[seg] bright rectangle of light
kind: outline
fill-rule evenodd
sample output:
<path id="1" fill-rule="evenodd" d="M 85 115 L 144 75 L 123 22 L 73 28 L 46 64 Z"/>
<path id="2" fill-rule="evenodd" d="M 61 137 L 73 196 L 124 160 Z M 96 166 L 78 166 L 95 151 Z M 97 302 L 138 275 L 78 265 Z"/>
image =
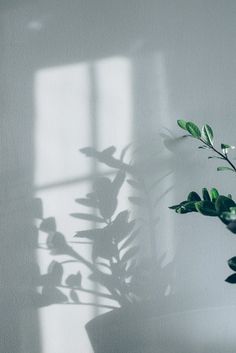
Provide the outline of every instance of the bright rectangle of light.
<path id="1" fill-rule="evenodd" d="M 132 137 L 132 93 L 131 70 L 131 65 L 130 60 L 124 57 L 116 57 L 98 61 L 95 66 L 95 74 L 98 89 L 97 94 L 98 146 L 99 149 L 101 150 L 113 145 L 120 151 L 128 144 L 131 142 Z"/>
<path id="2" fill-rule="evenodd" d="M 35 84 L 36 98 L 36 114 L 35 137 L 36 162 L 35 165 L 35 185 L 40 186 L 51 183 L 74 178 L 80 174 L 82 168 L 84 175 L 90 171 L 90 165 L 88 160 L 81 166 L 80 154 L 77 150 L 81 147 L 91 143 L 90 122 L 90 85 L 88 64 L 71 65 L 62 67 L 43 69 L 36 74 Z"/>

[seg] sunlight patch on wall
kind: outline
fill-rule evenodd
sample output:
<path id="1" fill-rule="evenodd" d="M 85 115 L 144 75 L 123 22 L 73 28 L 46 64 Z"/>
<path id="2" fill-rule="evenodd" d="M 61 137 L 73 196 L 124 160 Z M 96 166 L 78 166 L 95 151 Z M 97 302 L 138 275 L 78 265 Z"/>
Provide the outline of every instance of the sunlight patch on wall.
<path id="1" fill-rule="evenodd" d="M 116 57 L 114 58 L 101 60 L 95 64 L 95 73 L 97 81 L 97 108 L 98 130 L 98 145 L 100 149 L 113 145 L 119 149 L 124 148 L 127 144 L 131 142 L 132 137 L 132 94 L 131 89 L 132 85 L 131 80 L 131 65 L 130 60 L 122 57 Z"/>
<path id="2" fill-rule="evenodd" d="M 36 117 L 35 134 L 36 166 L 35 169 L 35 185 L 37 186 L 69 179 L 78 176 L 83 169 L 84 174 L 88 173 L 90 169 L 90 164 L 88 160 L 81 167 L 78 150 L 81 147 L 91 143 L 90 134 L 90 85 L 88 68 L 88 64 L 81 64 L 47 69 L 40 70 L 36 75 L 35 82 Z"/>

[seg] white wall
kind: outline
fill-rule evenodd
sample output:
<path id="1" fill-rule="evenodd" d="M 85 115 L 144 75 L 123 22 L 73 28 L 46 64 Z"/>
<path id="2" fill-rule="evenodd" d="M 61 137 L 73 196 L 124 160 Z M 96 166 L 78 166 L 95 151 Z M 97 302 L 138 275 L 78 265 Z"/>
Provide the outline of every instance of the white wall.
<path id="1" fill-rule="evenodd" d="M 113 1 L 100 0 L 94 1 L 59 0 L 10 2 L 2 0 L 0 4 L 0 50 L 1 148 L 0 157 L 1 194 L 0 300 L 1 322 L 0 353 L 37 353 L 92 352 L 84 327 L 85 322 L 101 311 L 98 307 L 77 305 L 52 305 L 37 309 L 28 296 L 37 286 L 37 262 L 43 275 L 54 257 L 41 249 L 36 251 L 32 228 L 31 198 L 35 196 L 42 198 L 45 217 L 54 216 L 59 230 L 71 241 L 75 230 L 90 226 L 68 216 L 77 210 L 74 199 L 85 195 L 91 188 L 91 181 L 98 172 L 115 174 L 110 169 L 95 163 L 78 152 L 79 148 L 91 146 L 101 150 L 114 144 L 119 152 L 130 141 L 139 140 L 143 145 L 141 151 L 145 157 L 142 168 L 149 183 L 167 174 L 156 190 L 157 197 L 168 190 L 156 208 L 155 215 L 160 217 L 155 236 L 157 258 L 166 252 L 164 263 L 172 262 L 171 291 L 174 303 L 173 311 L 235 305 L 236 288 L 223 282 L 229 272 L 226 261 L 235 254 L 233 237 L 218 221 L 194 215 L 182 216 L 171 213 L 167 206 L 180 201 L 193 189 L 200 191 L 201 187 L 217 186 L 223 193 L 233 192 L 233 175 L 215 173 L 216 162 L 208 161 L 206 153 L 198 151 L 193 141 L 181 141 L 166 137 L 163 145 L 163 134 L 182 135 L 175 123 L 180 118 L 196 121 L 200 125 L 208 122 L 219 137 L 219 143 L 223 142 L 235 144 L 234 121 L 236 111 L 235 88 L 236 25 L 235 20 L 236 5 L 234 0 L 222 1 L 218 0 L 198 1 L 187 0 Z M 120 209 L 132 208 L 126 199 L 130 189 L 124 187 L 120 200 Z M 97 297 L 81 295 L 82 300 L 97 303 Z M 89 253 L 89 246 L 80 249 L 85 256 Z M 168 304 L 163 304 L 162 313 L 169 311 Z M 142 243 L 146 241 L 147 231 L 142 232 Z M 44 235 L 40 233 L 40 243 L 44 242 Z M 56 261 L 63 261 L 65 257 L 56 257 Z M 76 266 L 65 271 L 76 271 Z"/>

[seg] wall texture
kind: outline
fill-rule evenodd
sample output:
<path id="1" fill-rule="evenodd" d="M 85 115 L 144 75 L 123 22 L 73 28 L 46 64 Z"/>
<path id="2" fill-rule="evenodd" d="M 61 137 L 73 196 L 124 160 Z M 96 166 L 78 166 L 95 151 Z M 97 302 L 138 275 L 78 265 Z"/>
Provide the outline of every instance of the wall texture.
<path id="1" fill-rule="evenodd" d="M 140 262 L 149 255 L 158 265 L 158 272 L 151 272 L 151 282 L 162 290 L 156 291 L 156 303 L 141 309 L 148 315 L 148 322 L 138 328 L 131 321 L 127 335 L 132 338 L 138 329 L 142 331 L 141 339 L 154 338 L 154 347 L 146 345 L 143 352 L 232 352 L 235 345 L 233 333 L 236 289 L 223 281 L 229 273 L 226 260 L 235 255 L 233 238 L 222 225 L 211 219 L 189 215 L 184 217 L 171 213 L 167 206 L 182 200 L 189 191 L 214 186 L 224 193 L 233 192 L 233 175 L 215 173 L 216 162 L 207 160 L 207 153 L 198 151 L 194 143 L 180 139 L 181 133 L 175 123 L 180 118 L 210 124 L 221 141 L 235 144 L 236 84 L 236 40 L 236 1 L 204 0 L 94 1 L 72 0 L 14 1 L 0 0 L 0 98 L 1 102 L 0 137 L 0 238 L 0 353 L 92 353 L 92 348 L 84 327 L 89 320 L 118 304 L 108 298 L 103 288 L 88 279 L 90 272 L 75 252 L 90 259 L 91 244 L 72 243 L 75 232 L 95 228 L 96 223 L 70 217 L 71 213 L 84 212 L 84 208 L 73 200 L 86 197 L 99 175 L 114 180 L 118 168 L 96 153 L 91 159 L 78 150 L 90 146 L 98 152 L 115 145 L 114 159 L 119 160 L 121 151 L 131 142 L 124 159 L 128 166 L 126 172 L 129 180 L 129 167 L 133 162 L 145 183 L 146 197 L 150 202 L 144 206 L 131 203 L 129 197 L 136 197 L 136 191 L 125 181 L 118 198 L 117 212 L 127 209 L 141 228 L 139 237 L 140 249 L 138 258 Z M 53 217 L 57 228 L 37 232 L 40 207 L 39 201 L 32 201 L 35 197 L 41 200 L 44 218 Z M 71 250 L 55 252 L 48 238 L 57 231 L 66 239 Z M 82 273 L 82 289 L 70 292 L 65 279 L 78 271 Z M 117 335 L 110 351 L 126 353 L 125 343 Z M 150 290 L 147 286 L 143 296 L 149 298 Z M 138 272 L 138 282 L 142 282 L 142 275 Z M 104 201 L 109 209 L 109 196 Z M 153 309 L 156 315 L 149 316 Z M 64 278 L 58 283 L 60 275 Z"/>

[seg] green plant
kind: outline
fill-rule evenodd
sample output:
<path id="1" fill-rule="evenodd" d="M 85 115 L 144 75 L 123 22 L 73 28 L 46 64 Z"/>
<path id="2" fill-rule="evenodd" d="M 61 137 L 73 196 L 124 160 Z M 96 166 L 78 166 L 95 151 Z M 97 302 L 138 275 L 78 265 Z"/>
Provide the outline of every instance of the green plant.
<path id="1" fill-rule="evenodd" d="M 175 210 L 176 213 L 182 214 L 194 212 L 207 216 L 216 217 L 222 221 L 232 233 L 236 234 L 236 203 L 232 198 L 231 194 L 226 195 L 221 195 L 215 187 L 210 190 L 206 188 L 202 188 L 202 198 L 196 191 L 191 191 L 187 197 L 187 199 L 176 205 L 169 207 L 171 209 Z M 235 148 L 235 147 L 225 143 L 221 143 L 220 149 L 216 149 L 214 142 L 214 134 L 212 128 L 207 124 L 203 126 L 201 130 L 196 124 L 190 121 L 178 120 L 177 122 L 180 128 L 189 133 L 187 135 L 201 142 L 201 145 L 197 148 L 211 151 L 213 154 L 208 157 L 208 159 L 213 159 L 215 158 L 221 160 L 226 163 L 226 165 L 217 167 L 217 171 L 230 171 L 236 173 L 236 168 L 229 156 L 230 150 Z M 236 256 L 228 260 L 229 268 L 236 272 Z M 233 273 L 225 280 L 230 283 L 236 283 L 236 273 Z"/>

